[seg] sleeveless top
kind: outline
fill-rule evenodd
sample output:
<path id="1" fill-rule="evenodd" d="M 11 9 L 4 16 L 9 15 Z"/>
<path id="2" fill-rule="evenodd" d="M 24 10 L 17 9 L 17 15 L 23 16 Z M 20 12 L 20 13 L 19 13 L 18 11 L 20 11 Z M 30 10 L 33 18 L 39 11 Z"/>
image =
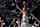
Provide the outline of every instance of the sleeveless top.
<path id="1" fill-rule="evenodd" d="M 23 22 L 28 20 L 28 16 L 24 15 L 26 14 L 24 12 L 22 18 L 23 18 Z"/>
<path id="2" fill-rule="evenodd" d="M 23 14 L 23 21 L 25 21 L 25 16 L 26 16 L 24 12 Z"/>
<path id="3" fill-rule="evenodd" d="M 26 15 L 24 14 L 26 13 L 23 13 L 23 17 L 24 19 Z"/>

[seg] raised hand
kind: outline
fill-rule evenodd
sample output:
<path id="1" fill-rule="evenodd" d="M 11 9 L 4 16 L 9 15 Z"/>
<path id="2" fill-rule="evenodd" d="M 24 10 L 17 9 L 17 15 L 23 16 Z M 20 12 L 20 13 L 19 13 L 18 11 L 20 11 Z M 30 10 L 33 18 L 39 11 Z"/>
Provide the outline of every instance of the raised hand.
<path id="1" fill-rule="evenodd" d="M 17 9 L 19 9 L 18 4 L 17 7 L 16 5 Z"/>
<path id="2" fill-rule="evenodd" d="M 17 6 L 19 5 L 16 5 L 17 9 L 19 9 L 23 14 L 23 11 Z"/>
<path id="3" fill-rule="evenodd" d="M 19 7 L 16 8 L 19 9 Z"/>

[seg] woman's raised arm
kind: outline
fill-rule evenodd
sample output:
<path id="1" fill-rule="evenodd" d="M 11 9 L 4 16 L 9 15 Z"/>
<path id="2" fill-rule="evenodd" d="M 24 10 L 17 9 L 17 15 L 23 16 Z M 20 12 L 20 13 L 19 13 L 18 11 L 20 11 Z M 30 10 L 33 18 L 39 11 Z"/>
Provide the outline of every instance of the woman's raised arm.
<path id="1" fill-rule="evenodd" d="M 23 12 L 18 6 L 17 9 L 19 9 L 23 14 Z"/>

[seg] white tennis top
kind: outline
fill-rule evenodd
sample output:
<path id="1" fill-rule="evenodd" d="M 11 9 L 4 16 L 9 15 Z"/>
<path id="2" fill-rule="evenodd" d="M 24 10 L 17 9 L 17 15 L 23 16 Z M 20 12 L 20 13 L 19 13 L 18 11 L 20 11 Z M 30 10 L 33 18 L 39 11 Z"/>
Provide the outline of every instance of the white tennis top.
<path id="1" fill-rule="evenodd" d="M 24 14 L 26 13 L 23 13 L 23 17 L 24 19 L 26 15 Z"/>
<path id="2" fill-rule="evenodd" d="M 25 16 L 26 16 L 24 12 L 23 14 L 23 21 L 25 21 Z"/>
<path id="3" fill-rule="evenodd" d="M 23 21 L 27 21 L 28 19 L 28 18 L 25 14 L 24 12 L 23 14 L 22 18 L 23 16 Z"/>

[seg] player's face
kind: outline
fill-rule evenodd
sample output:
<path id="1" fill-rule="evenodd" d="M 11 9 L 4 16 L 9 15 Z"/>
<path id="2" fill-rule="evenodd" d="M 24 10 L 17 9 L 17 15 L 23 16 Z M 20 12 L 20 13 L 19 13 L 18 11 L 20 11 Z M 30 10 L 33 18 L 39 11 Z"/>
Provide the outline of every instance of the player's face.
<path id="1" fill-rule="evenodd" d="M 1 18 L 0 16 L 0 20 L 1 22 Z"/>
<path id="2" fill-rule="evenodd" d="M 23 1 L 23 4 L 25 4 L 25 1 Z"/>

